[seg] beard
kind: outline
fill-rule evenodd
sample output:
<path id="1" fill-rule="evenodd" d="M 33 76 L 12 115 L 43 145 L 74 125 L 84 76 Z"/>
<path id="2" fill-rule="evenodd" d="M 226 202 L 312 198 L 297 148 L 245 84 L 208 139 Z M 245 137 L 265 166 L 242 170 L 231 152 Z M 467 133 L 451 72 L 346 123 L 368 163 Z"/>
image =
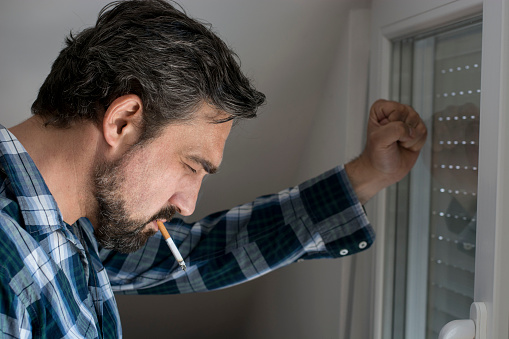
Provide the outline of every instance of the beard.
<path id="1" fill-rule="evenodd" d="M 173 206 L 168 206 L 162 209 L 151 217 L 142 220 L 138 219 L 130 218 L 127 209 L 127 202 L 122 194 L 123 190 L 122 184 L 124 180 L 123 174 L 126 163 L 134 152 L 132 148 L 120 159 L 112 163 L 103 163 L 96 166 L 94 173 L 95 196 L 98 207 L 96 219 L 97 221 L 97 226 L 94 230 L 94 234 L 98 242 L 102 247 L 123 253 L 130 253 L 138 250 L 145 245 L 149 238 L 153 236 L 157 231 L 151 228 L 145 227 L 151 222 L 158 219 L 165 219 L 169 221 L 177 211 L 177 208 Z"/>

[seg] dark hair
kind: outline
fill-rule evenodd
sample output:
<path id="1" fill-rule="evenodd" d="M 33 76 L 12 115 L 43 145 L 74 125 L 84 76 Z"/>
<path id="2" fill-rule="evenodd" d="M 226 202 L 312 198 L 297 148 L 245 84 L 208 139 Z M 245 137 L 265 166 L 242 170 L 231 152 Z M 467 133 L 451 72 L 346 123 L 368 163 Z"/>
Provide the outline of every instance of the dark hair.
<path id="1" fill-rule="evenodd" d="M 161 128 L 172 122 L 189 119 L 201 103 L 205 102 L 227 113 L 230 117 L 225 120 L 255 117 L 257 108 L 265 101 L 265 96 L 256 90 L 242 73 L 235 53 L 204 24 L 193 19 L 163 0 L 131 0 L 114 2 L 104 7 L 99 14 L 95 27 L 87 28 L 75 36 L 71 33 L 66 40 L 66 46 L 59 54 L 32 107 L 33 114 L 44 117 L 46 124 L 61 127 L 69 127 L 73 122 L 85 120 L 99 122 L 108 106 L 117 98 L 126 94 L 137 94 L 143 102 L 143 139 L 153 138 Z"/>

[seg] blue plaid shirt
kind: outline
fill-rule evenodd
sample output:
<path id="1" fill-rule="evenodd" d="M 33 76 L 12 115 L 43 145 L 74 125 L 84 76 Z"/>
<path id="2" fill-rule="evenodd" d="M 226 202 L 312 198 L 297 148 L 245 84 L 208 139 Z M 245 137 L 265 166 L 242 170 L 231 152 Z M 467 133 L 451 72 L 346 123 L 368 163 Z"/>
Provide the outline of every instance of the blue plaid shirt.
<path id="1" fill-rule="evenodd" d="M 179 268 L 160 233 L 150 239 L 141 250 L 127 255 L 101 249 L 94 238 L 92 224 L 84 217 L 73 225 L 66 224 L 38 169 L 17 139 L 0 124 L 0 332 L 3 337 L 38 338 L 42 337 L 107 338 L 121 337 L 120 318 L 113 293 L 148 294 L 200 292 L 223 288 L 247 281 L 301 259 L 331 258 L 353 254 L 369 247 L 374 239 L 374 233 L 353 191 L 342 167 L 338 167 L 300 185 L 237 207 L 227 211 L 216 213 L 190 225 L 176 218 L 166 225 L 185 259 L 188 268 L 186 273 Z"/>

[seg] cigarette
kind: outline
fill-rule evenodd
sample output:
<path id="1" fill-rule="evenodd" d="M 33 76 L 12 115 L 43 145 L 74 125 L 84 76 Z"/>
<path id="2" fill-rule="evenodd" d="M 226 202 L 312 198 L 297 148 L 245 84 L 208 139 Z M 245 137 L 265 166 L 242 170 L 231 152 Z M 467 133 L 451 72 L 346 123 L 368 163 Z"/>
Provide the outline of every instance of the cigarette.
<path id="1" fill-rule="evenodd" d="M 157 224 L 159 229 L 167 243 L 171 251 L 178 263 L 182 269 L 182 270 L 186 271 L 186 265 L 180 253 L 172 239 L 163 223 L 161 221 L 157 220 Z"/>

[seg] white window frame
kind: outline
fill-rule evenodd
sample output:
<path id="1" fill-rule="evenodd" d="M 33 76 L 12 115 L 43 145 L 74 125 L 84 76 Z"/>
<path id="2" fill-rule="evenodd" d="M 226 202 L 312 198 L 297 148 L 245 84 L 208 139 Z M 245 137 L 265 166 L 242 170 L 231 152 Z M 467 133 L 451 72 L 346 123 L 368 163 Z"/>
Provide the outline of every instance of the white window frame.
<path id="1" fill-rule="evenodd" d="M 478 201 L 475 287 L 474 300 L 485 302 L 488 310 L 487 338 L 509 338 L 509 264 L 509 161 L 509 2 L 502 0 L 426 0 L 372 0 L 372 21 L 369 101 L 373 102 L 379 98 L 389 98 L 389 87 L 391 75 L 391 40 L 400 37 L 439 27 L 478 14 L 483 14 L 483 47 L 481 89 L 481 107 Z M 385 256 L 391 249 L 385 247 L 386 211 L 389 204 L 386 192 L 382 192 L 367 205 L 368 213 L 377 230 L 374 289 L 375 293 L 374 308 L 374 338 L 379 339 L 383 338 L 384 321 L 384 292 L 391 286 L 385 286 L 384 275 L 393 269 L 387 266 Z"/>

